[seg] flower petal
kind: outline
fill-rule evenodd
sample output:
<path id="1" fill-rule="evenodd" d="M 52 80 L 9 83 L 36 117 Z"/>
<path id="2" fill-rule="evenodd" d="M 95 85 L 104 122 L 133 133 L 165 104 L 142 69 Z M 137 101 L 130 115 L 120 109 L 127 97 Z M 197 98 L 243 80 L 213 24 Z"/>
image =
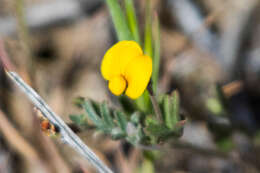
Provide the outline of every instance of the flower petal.
<path id="1" fill-rule="evenodd" d="M 118 96 L 123 93 L 126 87 L 126 80 L 121 76 L 115 76 L 117 77 L 113 77 L 110 81 L 109 79 L 109 86 L 108 86 L 110 90 L 113 94 Z"/>
<path id="2" fill-rule="evenodd" d="M 104 56 L 101 66 L 101 72 L 103 76 L 106 80 L 108 80 L 115 76 L 122 75 L 124 74 L 126 66 L 131 60 L 132 59 L 143 54 L 141 47 L 135 42 L 133 41 L 120 41 L 108 50 Z"/>
<path id="3" fill-rule="evenodd" d="M 144 56 L 135 57 L 135 58 L 131 60 L 131 62 L 127 65 L 125 73 L 125 77 L 128 83 L 128 86 L 125 94 L 129 97 L 133 99 L 135 99 L 142 95 L 142 94 L 147 86 L 151 77 L 152 71 L 152 60 L 149 56 L 143 55 Z"/>

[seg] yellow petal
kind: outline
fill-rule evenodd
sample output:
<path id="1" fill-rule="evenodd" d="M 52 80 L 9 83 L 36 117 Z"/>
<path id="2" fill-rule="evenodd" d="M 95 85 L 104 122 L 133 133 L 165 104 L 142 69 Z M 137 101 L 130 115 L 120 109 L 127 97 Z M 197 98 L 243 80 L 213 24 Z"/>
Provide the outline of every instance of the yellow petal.
<path id="1" fill-rule="evenodd" d="M 136 57 L 133 59 L 131 61 L 127 66 L 125 72 L 125 77 L 127 81 L 128 85 L 127 89 L 125 94 L 129 97 L 133 99 L 135 99 L 142 95 L 150 80 L 152 72 L 152 61 L 150 57 L 145 55 L 137 57 Z"/>
<path id="2" fill-rule="evenodd" d="M 115 76 L 122 75 L 124 74 L 125 68 L 127 65 L 131 60 L 132 59 L 143 54 L 141 47 L 135 42 L 133 41 L 120 41 L 108 50 L 104 56 L 101 66 L 101 72 L 103 76 L 106 80 L 108 80 Z"/>
<path id="3" fill-rule="evenodd" d="M 119 95 L 123 93 L 126 87 L 126 80 L 121 76 L 117 76 L 113 77 L 110 81 L 109 79 L 109 86 L 108 86 L 110 90 L 113 94 L 118 96 Z"/>

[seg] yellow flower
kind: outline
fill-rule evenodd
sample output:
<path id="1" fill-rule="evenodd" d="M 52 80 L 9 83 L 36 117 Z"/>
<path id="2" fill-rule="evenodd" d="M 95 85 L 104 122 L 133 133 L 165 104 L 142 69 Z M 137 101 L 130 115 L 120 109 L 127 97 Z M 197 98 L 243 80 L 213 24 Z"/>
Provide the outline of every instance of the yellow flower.
<path id="1" fill-rule="evenodd" d="M 130 98 L 135 99 L 141 96 L 148 84 L 151 77 L 152 71 L 152 61 L 150 57 L 143 54 L 143 52 L 141 48 L 136 42 L 132 41 L 120 41 L 108 50 L 104 56 L 101 66 L 101 72 L 103 77 L 109 82 L 108 86 L 111 92 L 115 95 L 121 95 L 125 90 L 125 94 Z"/>

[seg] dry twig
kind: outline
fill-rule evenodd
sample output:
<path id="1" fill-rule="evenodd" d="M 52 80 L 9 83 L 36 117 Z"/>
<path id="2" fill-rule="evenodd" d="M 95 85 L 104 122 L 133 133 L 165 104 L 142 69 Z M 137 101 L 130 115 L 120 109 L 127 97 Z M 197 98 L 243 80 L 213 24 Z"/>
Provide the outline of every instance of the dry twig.
<path id="1" fill-rule="evenodd" d="M 23 81 L 19 75 L 12 71 L 9 71 L 8 65 L 4 62 L 8 61 L 7 56 L 3 47 L 3 46 L 0 45 L 0 49 L 2 47 L 0 50 L 0 59 L 3 64 L 3 66 L 7 75 L 25 94 L 32 102 L 42 113 L 52 124 L 55 124 L 58 128 L 59 126 L 60 133 L 64 142 L 71 146 L 73 148 L 91 163 L 99 172 L 106 173 L 112 173 L 112 172 L 95 154 L 89 147 L 85 145 L 83 141 L 75 134 L 59 116 L 54 113 L 39 95 L 29 86 Z M 5 60 L 7 61 L 3 61 L 3 57 Z"/>

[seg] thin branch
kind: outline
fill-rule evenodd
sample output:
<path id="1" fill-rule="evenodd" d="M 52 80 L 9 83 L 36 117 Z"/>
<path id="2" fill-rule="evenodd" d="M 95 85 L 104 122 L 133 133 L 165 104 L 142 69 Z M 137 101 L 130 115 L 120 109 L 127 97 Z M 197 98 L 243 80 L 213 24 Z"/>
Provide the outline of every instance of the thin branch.
<path id="1" fill-rule="evenodd" d="M 19 77 L 19 75 L 14 72 L 6 70 L 6 73 L 11 80 L 19 87 L 32 102 L 42 113 L 49 121 L 59 127 L 61 136 L 62 136 L 63 141 L 69 145 L 73 148 L 90 162 L 99 172 L 104 173 L 112 173 L 112 172 L 95 154 L 89 147 L 85 145 L 81 139 L 73 132 L 59 116 L 54 113 L 39 95 L 29 86 Z"/>
<path id="2" fill-rule="evenodd" d="M 25 83 L 19 75 L 14 72 L 13 72 L 15 68 L 14 67 L 10 61 L 10 60 L 5 50 L 4 45 L 2 40 L 0 38 L 0 68 L 4 68 L 5 71 L 8 77 L 19 87 L 38 109 L 39 110 L 41 111 L 42 115 L 46 117 L 50 122 L 58 127 L 59 127 L 60 133 L 64 142 L 71 146 L 73 148 L 91 163 L 99 172 L 104 173 L 112 173 L 112 172 L 95 154 L 92 150 L 85 145 L 82 141 L 67 125 L 59 116 L 55 114 L 38 94 L 29 86 Z"/>

